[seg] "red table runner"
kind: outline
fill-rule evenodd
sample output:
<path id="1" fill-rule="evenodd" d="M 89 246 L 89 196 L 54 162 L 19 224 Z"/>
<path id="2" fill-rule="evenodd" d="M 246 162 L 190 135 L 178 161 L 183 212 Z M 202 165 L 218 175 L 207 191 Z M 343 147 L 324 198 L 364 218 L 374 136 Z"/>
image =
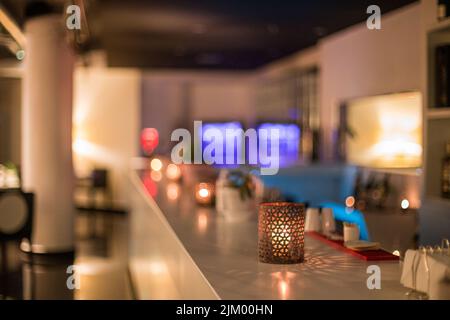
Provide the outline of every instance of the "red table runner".
<path id="1" fill-rule="evenodd" d="M 306 232 L 307 235 L 319 240 L 337 249 L 348 253 L 363 260 L 370 261 L 387 261 L 389 260 L 394 261 L 398 261 L 399 257 L 389 252 L 382 249 L 357 251 L 350 249 L 345 247 L 343 240 L 332 240 L 323 235 L 319 233 L 314 231 L 309 231 L 311 232 Z"/>

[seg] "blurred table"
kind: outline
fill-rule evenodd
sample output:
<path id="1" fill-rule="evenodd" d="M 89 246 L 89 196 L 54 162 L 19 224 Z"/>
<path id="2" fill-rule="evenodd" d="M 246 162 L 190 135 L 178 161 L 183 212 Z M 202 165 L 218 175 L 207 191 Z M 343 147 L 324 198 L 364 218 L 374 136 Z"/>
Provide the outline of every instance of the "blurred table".
<path id="1" fill-rule="evenodd" d="M 401 269 L 399 262 L 366 262 L 350 255 L 334 249 L 319 241 L 309 237 L 305 239 L 305 263 L 290 265 L 272 265 L 258 262 L 257 245 L 257 222 L 256 211 L 253 219 L 241 222 L 230 222 L 218 215 L 214 208 L 200 207 L 195 204 L 192 189 L 182 185 L 162 180 L 158 182 L 153 181 L 149 172 L 131 172 L 131 179 L 133 183 L 130 240 L 130 267 L 139 299 L 212 299 L 216 298 L 229 299 L 405 299 L 407 290 L 400 284 Z M 367 288 L 367 267 L 374 264 L 381 268 L 381 290 Z"/>

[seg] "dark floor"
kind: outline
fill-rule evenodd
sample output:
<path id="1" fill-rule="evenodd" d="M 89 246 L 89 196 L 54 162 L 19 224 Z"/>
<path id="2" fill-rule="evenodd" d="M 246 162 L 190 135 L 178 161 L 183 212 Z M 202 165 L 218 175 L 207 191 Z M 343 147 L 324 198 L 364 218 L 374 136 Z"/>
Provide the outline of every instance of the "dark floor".
<path id="1" fill-rule="evenodd" d="M 76 219 L 76 249 L 75 256 L 64 257 L 28 255 L 20 251 L 18 242 L 3 243 L 3 248 L 6 248 L 6 260 L 0 253 L 0 299 L 130 299 L 134 298 L 127 265 L 127 216 L 84 212 L 79 212 Z M 76 277 L 70 270 L 71 265 L 75 265 Z"/>

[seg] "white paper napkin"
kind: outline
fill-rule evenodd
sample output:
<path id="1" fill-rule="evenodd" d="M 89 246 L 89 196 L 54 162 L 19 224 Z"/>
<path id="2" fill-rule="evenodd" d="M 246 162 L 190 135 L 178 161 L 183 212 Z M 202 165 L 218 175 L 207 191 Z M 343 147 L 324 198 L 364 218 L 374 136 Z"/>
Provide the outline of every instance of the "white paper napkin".
<path id="1" fill-rule="evenodd" d="M 435 254 L 425 253 L 415 250 L 407 250 L 403 264 L 401 283 L 406 287 L 420 292 L 427 293 L 430 299 L 450 299 L 450 256 L 442 254 Z"/>

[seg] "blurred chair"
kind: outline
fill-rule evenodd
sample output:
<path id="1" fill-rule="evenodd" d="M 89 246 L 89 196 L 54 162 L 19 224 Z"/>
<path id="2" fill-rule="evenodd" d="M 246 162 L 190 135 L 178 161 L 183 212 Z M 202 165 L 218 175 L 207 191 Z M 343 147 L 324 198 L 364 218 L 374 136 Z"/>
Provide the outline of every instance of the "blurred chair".
<path id="1" fill-rule="evenodd" d="M 104 169 L 94 169 L 91 174 L 91 183 L 89 192 L 90 194 L 90 202 L 93 207 L 97 207 L 97 199 L 100 194 L 103 201 L 103 206 L 110 206 L 113 200 L 112 198 L 112 194 L 111 190 L 109 186 L 109 174 L 108 170 Z"/>
<path id="2" fill-rule="evenodd" d="M 0 241 L 17 240 L 24 238 L 30 239 L 33 219 L 33 207 L 34 195 L 31 193 L 26 193 L 18 189 L 5 189 L 0 191 Z"/>
<path id="3" fill-rule="evenodd" d="M 81 213 L 88 213 L 90 218 L 89 225 L 90 229 L 88 238 L 97 238 L 97 218 L 103 221 L 103 215 L 108 214 L 118 214 L 122 215 L 128 213 L 124 208 L 118 207 L 114 204 L 114 200 L 110 185 L 110 172 L 104 168 L 95 168 L 88 177 L 78 179 L 77 188 L 82 189 L 82 194 L 86 194 L 87 199 L 78 200 L 76 204 L 76 209 Z"/>
<path id="4" fill-rule="evenodd" d="M 77 180 L 77 189 L 82 191 L 82 192 L 86 197 L 86 199 L 83 198 L 83 207 L 100 208 L 111 207 L 113 202 L 113 197 L 109 182 L 109 170 L 102 168 L 97 168 L 91 171 L 90 176 L 79 178 Z M 76 204 L 80 205 L 81 203 Z"/>
<path id="5" fill-rule="evenodd" d="M 13 188 L 15 189 L 0 189 L 0 273 L 0 281 L 2 284 L 2 288 L 3 294 L 0 293 L 0 298 L 4 295 L 8 298 L 9 269 L 8 267 L 11 263 L 11 261 L 8 262 L 8 246 L 9 242 L 16 241 L 18 244 L 21 240 L 25 239 L 29 241 L 31 237 L 33 217 L 33 207 L 34 195 L 31 193 L 25 193 L 19 189 Z M 19 245 L 17 245 L 18 250 Z"/>

